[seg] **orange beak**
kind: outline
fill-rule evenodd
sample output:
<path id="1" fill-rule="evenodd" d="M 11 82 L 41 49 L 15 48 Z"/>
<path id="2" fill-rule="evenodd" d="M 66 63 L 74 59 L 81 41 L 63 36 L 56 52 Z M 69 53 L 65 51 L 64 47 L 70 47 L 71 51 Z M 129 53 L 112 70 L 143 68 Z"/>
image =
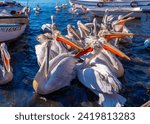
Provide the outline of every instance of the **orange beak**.
<path id="1" fill-rule="evenodd" d="M 80 47 L 73 43 L 69 40 L 66 38 L 61 36 L 60 38 L 59 36 L 57 37 L 56 38 L 57 41 L 62 42 L 74 48 L 79 50 L 83 50 L 84 49 Z"/>
<path id="2" fill-rule="evenodd" d="M 115 24 L 118 25 L 116 24 L 121 25 L 126 25 L 124 24 L 128 21 L 126 20 L 120 20 Z"/>
<path id="3" fill-rule="evenodd" d="M 126 22 L 132 20 L 136 18 L 134 17 L 130 17 L 126 19 L 122 19 L 118 21 L 117 22 L 115 25 L 117 24 L 121 25 L 125 25 Z"/>
<path id="4" fill-rule="evenodd" d="M 93 51 L 93 48 L 89 47 L 90 48 L 85 49 L 82 51 L 76 54 L 75 57 L 78 58 L 85 54 L 86 54 Z"/>
<path id="5" fill-rule="evenodd" d="M 118 49 L 111 45 L 107 43 L 105 45 L 104 43 L 102 47 L 106 50 L 107 50 L 120 57 L 128 60 L 132 60 L 130 58 Z"/>
<path id="6" fill-rule="evenodd" d="M 10 62 L 8 58 L 6 56 L 4 51 L 3 50 L 4 63 L 5 66 L 7 71 L 10 72 Z"/>
<path id="7" fill-rule="evenodd" d="M 132 33 L 114 33 L 106 35 L 103 37 L 108 41 L 115 38 L 121 38 L 127 36 L 134 36 L 134 34 Z"/>

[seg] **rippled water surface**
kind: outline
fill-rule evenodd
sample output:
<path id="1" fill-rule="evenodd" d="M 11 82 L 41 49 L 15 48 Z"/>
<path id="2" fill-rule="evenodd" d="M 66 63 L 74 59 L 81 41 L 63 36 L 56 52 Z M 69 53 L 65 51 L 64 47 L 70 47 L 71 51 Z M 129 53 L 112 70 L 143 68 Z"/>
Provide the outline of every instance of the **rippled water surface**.
<path id="1" fill-rule="evenodd" d="M 76 26 L 77 20 L 82 20 L 82 22 L 88 22 L 92 21 L 92 17 L 85 15 L 80 16 L 76 15 L 69 14 L 68 8 L 63 10 L 58 13 L 55 12 L 55 5 L 56 1 L 45 0 L 39 3 L 42 9 L 41 13 L 37 15 L 32 11 L 36 4 L 33 0 L 30 0 L 31 9 L 30 22 L 29 26 L 27 28 L 25 33 L 18 39 L 12 42 L 8 45 L 9 51 L 11 55 L 11 64 L 13 68 L 14 77 L 13 81 L 9 84 L 4 86 L 0 86 L 0 106 L 97 106 L 96 101 L 99 99 L 95 95 L 76 80 L 72 80 L 71 86 L 67 87 L 46 96 L 42 96 L 35 93 L 32 87 L 32 82 L 37 71 L 38 71 L 39 67 L 36 59 L 34 46 L 38 43 L 35 38 L 38 35 L 42 33 L 40 28 L 42 24 L 51 22 L 50 18 L 51 14 L 55 16 L 55 20 L 60 30 L 64 34 L 66 34 L 66 27 L 68 23 L 72 24 Z M 150 51 L 144 50 L 143 44 L 144 38 L 139 37 L 135 37 L 132 44 L 125 45 L 121 45 L 120 48 L 122 50 L 129 56 L 133 58 L 131 62 L 120 59 L 123 64 L 125 69 L 125 73 L 124 77 L 119 80 L 123 83 L 123 88 L 120 94 L 122 94 L 127 100 L 126 106 L 139 106 L 150 99 Z M 146 18 L 142 20 L 137 20 L 132 22 L 128 24 L 128 27 L 133 33 L 150 35 L 150 18 Z M 62 0 L 61 3 L 66 3 L 66 0 Z"/>

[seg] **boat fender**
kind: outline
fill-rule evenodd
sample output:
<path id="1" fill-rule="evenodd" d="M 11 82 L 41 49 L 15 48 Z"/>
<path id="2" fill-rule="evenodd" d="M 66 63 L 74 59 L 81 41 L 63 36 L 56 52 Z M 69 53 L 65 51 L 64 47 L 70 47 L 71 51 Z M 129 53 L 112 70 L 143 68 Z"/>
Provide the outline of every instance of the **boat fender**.
<path id="1" fill-rule="evenodd" d="M 15 15 L 16 13 L 15 9 L 14 11 L 13 9 L 10 13 L 11 15 Z"/>
<path id="2" fill-rule="evenodd" d="M 102 7 L 103 6 L 103 2 L 98 2 L 97 5 L 98 7 Z"/>
<path id="3" fill-rule="evenodd" d="M 0 5 L 3 5 L 4 3 L 5 2 L 0 2 Z"/>
<path id="4" fill-rule="evenodd" d="M 132 1 L 130 4 L 131 7 L 138 7 L 138 2 L 136 1 Z"/>
<path id="5" fill-rule="evenodd" d="M 21 13 L 21 11 L 17 11 L 17 14 L 20 15 Z"/>

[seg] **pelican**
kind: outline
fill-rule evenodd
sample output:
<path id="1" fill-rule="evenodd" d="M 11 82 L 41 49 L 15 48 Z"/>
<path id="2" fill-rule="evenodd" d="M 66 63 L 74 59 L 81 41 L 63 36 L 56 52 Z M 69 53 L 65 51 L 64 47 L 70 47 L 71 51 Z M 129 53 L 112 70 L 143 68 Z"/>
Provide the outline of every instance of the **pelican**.
<path id="1" fill-rule="evenodd" d="M 117 51 L 117 53 L 120 53 L 122 53 L 120 54 L 119 57 L 122 54 L 122 56 L 123 54 L 120 50 L 119 50 L 111 45 L 107 43 L 106 39 L 102 38 L 98 39 L 94 37 L 90 36 L 91 37 L 88 37 L 84 40 L 89 44 L 90 44 L 94 46 L 97 45 L 102 45 L 103 49 L 101 49 L 101 52 L 93 59 L 91 60 L 96 63 L 101 63 L 103 61 L 115 75 L 115 76 L 120 77 L 122 77 L 124 74 L 124 70 L 123 66 L 120 61 L 119 61 L 115 55 L 113 55 L 116 54 L 113 50 Z M 90 53 L 90 54 L 82 56 L 82 59 L 86 59 L 84 58 L 89 57 L 93 55 L 95 53 Z M 124 58 L 128 60 L 130 60 L 130 58 L 124 54 Z M 114 54 L 111 53 L 109 52 L 113 52 L 114 53 Z M 110 48 L 107 48 L 108 47 Z"/>
<path id="2" fill-rule="evenodd" d="M 98 102 L 100 106 L 123 106 L 126 101 L 126 99 L 118 94 L 118 93 L 122 86 L 121 87 L 121 83 L 117 78 L 111 71 L 106 64 L 102 61 L 100 62 L 102 63 L 93 63 L 91 60 L 97 56 L 99 54 L 100 50 L 97 52 L 92 56 L 88 59 L 85 60 L 83 64 L 78 65 L 77 70 L 77 75 L 80 82 L 95 93 L 95 94 L 99 96 L 99 100 Z"/>
<path id="3" fill-rule="evenodd" d="M 112 26 L 114 31 L 119 32 L 127 33 L 131 33 L 131 31 L 124 25 L 129 21 L 135 19 L 134 17 L 129 17 L 126 19 L 123 18 L 127 16 L 124 16 L 120 15 L 119 17 L 118 15 L 118 20 L 112 22 Z M 133 38 L 131 35 L 130 37 L 128 36 L 123 38 L 119 41 L 117 42 L 126 43 L 131 43 Z M 119 40 L 118 38 L 117 40 Z"/>
<path id="4" fill-rule="evenodd" d="M 61 6 L 57 6 L 59 5 L 57 3 L 55 7 L 56 11 L 60 11 L 61 10 Z"/>
<path id="5" fill-rule="evenodd" d="M 42 31 L 45 33 L 52 33 L 51 28 L 51 24 L 43 24 L 41 27 Z"/>
<path id="6" fill-rule="evenodd" d="M 135 35 L 133 33 L 129 33 L 117 32 L 110 32 L 107 30 L 103 30 L 99 32 L 98 35 L 99 38 L 104 38 L 113 45 L 113 46 L 118 47 L 119 42 L 118 39 L 119 37 L 122 41 L 123 38 L 128 37 L 132 37 Z M 114 40 L 115 39 L 117 40 Z"/>
<path id="7" fill-rule="evenodd" d="M 54 16 L 51 16 L 51 19 L 52 23 L 50 24 L 43 24 L 41 28 L 43 32 L 47 33 L 51 33 L 52 34 L 56 31 L 58 31 L 57 25 L 54 23 Z"/>
<path id="8" fill-rule="evenodd" d="M 108 15 L 108 11 L 109 10 L 105 11 L 105 15 L 103 17 L 101 25 L 101 29 L 103 30 L 100 30 L 99 34 L 104 31 L 101 31 L 104 30 L 108 32 L 113 32 L 111 31 L 115 32 L 130 33 L 131 33 L 129 29 L 125 26 L 126 22 L 134 19 L 133 17 L 129 17 L 132 13 L 132 12 L 124 16 L 120 15 L 119 14 L 118 18 L 116 18 L 112 15 Z M 117 38 L 114 45 L 117 46 L 118 46 L 119 43 L 131 43 L 132 41 L 133 36 L 128 36 L 121 38 L 122 39 L 118 38 Z"/>
<path id="9" fill-rule="evenodd" d="M 36 6 L 37 7 L 32 9 L 36 12 L 34 13 L 38 13 L 36 14 L 40 13 L 41 9 L 38 3 Z"/>
<path id="10" fill-rule="evenodd" d="M 83 38 L 89 36 L 90 32 L 90 30 L 80 21 L 77 22 L 78 28 L 78 29 L 80 33 L 81 38 Z"/>
<path id="11" fill-rule="evenodd" d="M 117 55 L 128 60 L 129 60 L 131 59 L 119 50 L 111 45 L 107 43 L 106 39 L 102 38 L 99 40 L 96 38 L 91 36 L 89 37 L 88 37 L 84 40 L 89 44 L 91 44 L 86 46 L 92 47 L 99 45 L 101 45 L 103 49 L 101 49 L 101 52 L 94 58 L 96 59 L 91 59 L 96 63 L 101 63 L 102 61 L 106 63 L 105 64 L 109 67 L 108 68 L 116 75 L 114 76 L 121 77 L 124 75 L 124 70 L 123 66 L 119 60 L 118 60 L 115 55 L 116 55 Z M 87 58 L 93 55 L 95 53 L 90 53 L 90 54 L 82 56 L 81 55 L 81 59 L 85 60 Z M 79 50 L 82 50 L 83 48 L 78 47 L 74 44 L 75 46 L 73 47 Z M 71 45 L 71 43 L 70 43 L 67 45 Z M 72 41 L 68 41 L 66 42 L 71 42 Z M 65 41 L 61 41 L 65 43 Z M 116 54 L 114 55 L 112 54 Z M 88 40 L 90 41 L 87 41 Z M 111 52 L 113 53 L 110 53 Z"/>
<path id="12" fill-rule="evenodd" d="M 84 5 L 79 5 L 73 4 L 71 10 L 70 8 L 71 13 L 76 14 L 78 15 L 87 13 L 88 12 L 86 7 L 82 6 Z"/>
<path id="13" fill-rule="evenodd" d="M 12 67 L 11 69 L 10 62 L 10 56 L 7 50 L 7 47 L 5 43 L 1 43 L 0 46 L 1 54 L 3 65 L 0 65 L 0 85 L 2 85 L 10 82 L 13 78 Z"/>
<path id="14" fill-rule="evenodd" d="M 95 37 L 96 36 L 97 38 L 98 32 L 96 31 L 100 30 L 100 26 L 97 22 L 96 18 L 94 18 L 92 23 L 86 23 L 85 26 L 89 29 L 91 30 Z"/>
<path id="15" fill-rule="evenodd" d="M 47 42 L 51 42 L 51 48 L 49 52 L 50 52 L 49 54 L 49 58 L 50 60 L 60 54 L 64 53 L 68 53 L 68 51 L 66 47 L 61 43 L 56 41 L 57 40 L 51 40 L 51 34 L 46 33 L 46 34 L 39 35 L 37 38 L 37 40 L 42 44 L 35 45 L 35 49 L 37 58 L 38 64 L 41 65 L 44 59 L 44 54 L 45 56 Z M 52 41 L 49 41 L 50 40 Z"/>
<path id="16" fill-rule="evenodd" d="M 62 6 L 61 7 L 65 9 L 66 7 L 67 9 L 67 4 L 62 4 Z"/>
<path id="17" fill-rule="evenodd" d="M 39 71 L 37 73 L 33 82 L 33 87 L 36 93 L 43 94 L 48 94 L 60 89 L 66 86 L 70 85 L 71 80 L 75 78 L 75 72 L 74 68 L 75 68 L 77 62 L 77 58 L 72 54 L 68 53 L 63 53 L 58 55 L 52 59 L 50 61 L 49 57 L 50 49 L 51 45 L 52 45 L 50 41 L 48 42 L 46 42 L 46 50 L 44 59 L 41 66 L 40 67 Z"/>
<path id="18" fill-rule="evenodd" d="M 82 39 L 77 32 L 75 28 L 74 26 L 73 28 L 73 26 L 69 24 L 68 26 L 67 24 L 67 29 L 68 35 L 66 35 L 66 37 L 73 41 L 74 41 L 78 44 L 77 45 L 84 47 L 84 43 Z"/>

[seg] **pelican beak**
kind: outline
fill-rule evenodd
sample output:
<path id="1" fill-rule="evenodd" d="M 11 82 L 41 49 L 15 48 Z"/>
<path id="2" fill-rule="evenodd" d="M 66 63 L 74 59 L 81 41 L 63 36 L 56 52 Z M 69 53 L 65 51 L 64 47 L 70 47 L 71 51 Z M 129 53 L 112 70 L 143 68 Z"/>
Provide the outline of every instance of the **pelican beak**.
<path id="1" fill-rule="evenodd" d="M 134 34 L 132 33 L 114 33 L 106 35 L 103 37 L 108 41 L 115 38 L 121 38 L 127 36 L 134 36 Z"/>
<path id="2" fill-rule="evenodd" d="M 46 58 L 45 69 L 44 73 L 45 71 L 45 75 L 46 79 L 48 79 L 49 71 L 49 59 L 50 45 L 50 41 L 48 41 L 46 47 L 47 47 L 46 50 L 45 56 Z"/>
<path id="3" fill-rule="evenodd" d="M 74 48 L 80 50 L 84 50 L 82 49 L 84 48 L 80 47 L 71 41 L 66 38 L 62 36 L 57 36 L 56 39 L 56 41 L 62 42 Z"/>
<path id="4" fill-rule="evenodd" d="M 96 25 L 97 27 L 97 21 L 95 17 L 93 20 L 94 29 L 94 33 L 96 37 L 97 35 L 97 30 Z"/>
<path id="5" fill-rule="evenodd" d="M 51 19 L 53 25 L 54 22 L 54 16 L 52 14 Z"/>
<path id="6" fill-rule="evenodd" d="M 128 21 L 126 20 L 122 20 L 124 19 L 118 21 L 114 24 L 117 25 L 119 24 L 120 25 L 126 25 L 124 24 Z"/>
<path id="7" fill-rule="evenodd" d="M 78 35 L 75 29 L 71 26 L 72 27 L 69 27 L 70 32 L 72 32 L 80 41 L 81 39 L 79 35 Z"/>
<path id="8" fill-rule="evenodd" d="M 118 49 L 111 45 L 107 43 L 103 44 L 102 47 L 106 50 L 107 50 L 120 57 L 128 60 L 132 60 L 130 58 Z"/>
<path id="9" fill-rule="evenodd" d="M 78 58 L 85 54 L 86 54 L 93 51 L 93 48 L 89 47 L 90 48 L 85 49 L 82 51 L 76 54 L 75 57 Z"/>
<path id="10" fill-rule="evenodd" d="M 120 25 L 125 25 L 126 22 L 132 20 L 136 18 L 134 17 L 128 17 L 130 18 L 118 20 L 115 24 L 115 25 L 119 24 Z"/>
<path id="11" fill-rule="evenodd" d="M 7 50 L 7 48 L 6 44 L 2 43 L 1 46 L 1 52 L 4 64 L 5 67 L 8 72 L 12 71 L 9 69 L 11 68 L 10 65 L 10 56 Z"/>
<path id="12" fill-rule="evenodd" d="M 84 30 L 88 32 L 90 32 L 90 31 L 84 24 L 79 21 L 77 22 L 79 27 Z"/>

